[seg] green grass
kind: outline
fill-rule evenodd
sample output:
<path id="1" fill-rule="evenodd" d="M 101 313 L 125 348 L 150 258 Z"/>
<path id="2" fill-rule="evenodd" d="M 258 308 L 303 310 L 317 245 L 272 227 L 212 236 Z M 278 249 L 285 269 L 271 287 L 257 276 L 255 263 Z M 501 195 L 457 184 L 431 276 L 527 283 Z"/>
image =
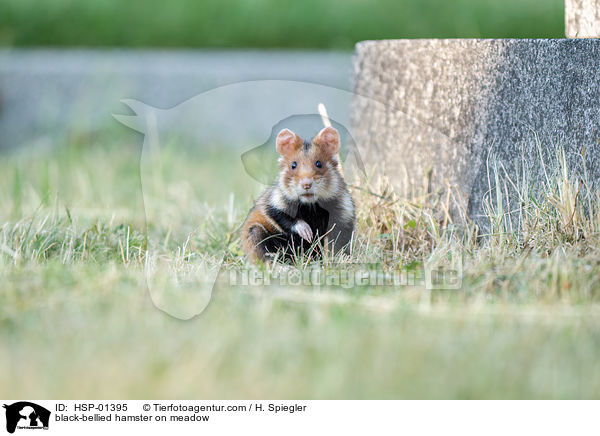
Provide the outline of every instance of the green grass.
<path id="1" fill-rule="evenodd" d="M 111 46 L 134 47 L 199 47 L 228 48 L 235 47 L 286 48 L 326 48 L 351 49 L 357 41 L 370 39 L 413 38 L 533 38 L 564 37 L 564 3 L 558 0 L 509 0 L 502 2 L 494 0 L 376 0 L 281 1 L 269 0 L 176 0 L 169 2 L 154 0 L 134 0 L 127 2 L 112 0 L 47 0 L 42 2 L 31 0 L 3 0 L 0 4 L 0 44 L 10 46 Z"/>
<path id="2" fill-rule="evenodd" d="M 556 170 L 538 203 L 523 197 L 518 214 L 500 208 L 500 197 L 488 200 L 493 235 L 475 237 L 472 224 L 466 221 L 443 227 L 445 219 L 435 198 L 399 199 L 387 191 L 385 181 L 369 181 L 368 190 L 352 190 L 358 206 L 358 232 L 352 262 L 413 270 L 461 256 L 465 272 L 460 290 L 427 291 L 422 285 L 395 287 L 229 286 L 228 276 L 249 266 L 240 254 L 238 231 L 253 198 L 262 188 L 241 171 L 226 171 L 240 158 L 235 152 L 209 152 L 201 156 L 175 147 L 163 150 L 161 184 L 166 196 L 146 216 L 140 182 L 140 148 L 117 138 L 98 138 L 48 151 L 32 150 L 2 155 L 0 162 L 0 343 L 0 390 L 16 398 L 451 398 L 598 398 L 600 390 L 600 222 L 596 198 L 575 195 L 568 175 Z M 196 318 L 185 322 L 162 313 L 151 302 L 143 269 L 148 256 L 159 256 L 168 267 L 180 272 L 224 251 L 226 257 L 208 308 Z M 346 268 L 326 261 L 317 267 L 331 272 Z M 584 199 L 592 209 L 583 211 Z M 294 272 L 295 266 L 280 267 Z"/>

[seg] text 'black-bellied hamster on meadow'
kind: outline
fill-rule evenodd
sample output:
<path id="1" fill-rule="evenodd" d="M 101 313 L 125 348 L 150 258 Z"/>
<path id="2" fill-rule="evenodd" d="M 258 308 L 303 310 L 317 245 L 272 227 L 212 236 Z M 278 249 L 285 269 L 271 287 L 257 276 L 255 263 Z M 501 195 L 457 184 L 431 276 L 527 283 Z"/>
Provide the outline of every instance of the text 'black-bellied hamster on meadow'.
<path id="1" fill-rule="evenodd" d="M 306 252 L 315 253 L 318 246 L 327 244 L 335 253 L 341 250 L 348 251 L 354 227 L 354 204 L 340 169 L 339 155 L 340 143 L 340 135 L 334 127 L 324 127 L 312 141 L 305 141 L 288 129 L 283 129 L 276 138 L 276 150 L 280 154 L 279 163 L 280 170 L 278 179 L 259 197 L 244 223 L 242 234 L 242 247 L 249 259 L 267 261 L 281 248 L 290 255 Z"/>

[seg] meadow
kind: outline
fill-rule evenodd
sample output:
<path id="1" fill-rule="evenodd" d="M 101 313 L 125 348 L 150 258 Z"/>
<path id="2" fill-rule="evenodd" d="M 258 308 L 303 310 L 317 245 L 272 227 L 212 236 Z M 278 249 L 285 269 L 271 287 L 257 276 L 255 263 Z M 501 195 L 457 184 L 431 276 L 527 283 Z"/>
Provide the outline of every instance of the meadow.
<path id="1" fill-rule="evenodd" d="M 140 174 L 139 137 L 92 136 L 73 139 L 52 149 L 11 151 L 0 158 L 0 393 L 11 398 L 551 398 L 599 398 L 600 388 L 600 211 L 597 192 L 580 193 L 559 158 L 548 166 L 555 169 L 540 197 L 529 196 L 524 187 L 517 211 L 506 210 L 502 191 L 491 195 L 488 202 L 490 232 L 478 231 L 468 219 L 450 221 L 440 210 L 440 203 L 432 196 L 405 199 L 396 197 L 384 181 L 372 179 L 351 189 L 359 210 L 354 250 L 347 262 L 410 271 L 458 257 L 463 261 L 460 289 L 428 290 L 421 282 L 399 286 L 231 286 L 227 277 L 249 267 L 240 250 L 239 227 L 261 186 L 239 171 L 224 176 L 227 163 L 240 158 L 236 151 L 215 151 L 202 156 L 176 149 L 163 151 L 164 189 L 170 196 L 152 213 L 144 207 Z M 150 298 L 144 268 L 150 252 L 161 257 L 170 268 L 186 268 L 202 259 L 225 253 L 221 271 L 207 309 L 192 320 L 182 321 L 157 309 Z M 346 267 L 327 259 L 315 266 L 330 272 Z M 292 271 L 312 266 L 302 262 L 284 267 Z M 265 275 L 274 272 L 263 265 Z"/>
<path id="2" fill-rule="evenodd" d="M 352 49 L 356 42 L 370 39 L 418 38 L 564 38 L 564 2 L 557 0 L 455 0 L 450 2 L 442 0 L 341 0 L 289 2 L 270 0 L 175 0 L 167 3 L 157 0 L 134 0 L 124 3 L 117 0 L 47 0 L 43 2 L 32 0 L 3 0 L 0 4 L 0 45 L 11 47 L 63 46 L 68 47 L 119 47 L 299 48 L 319 48 Z"/>

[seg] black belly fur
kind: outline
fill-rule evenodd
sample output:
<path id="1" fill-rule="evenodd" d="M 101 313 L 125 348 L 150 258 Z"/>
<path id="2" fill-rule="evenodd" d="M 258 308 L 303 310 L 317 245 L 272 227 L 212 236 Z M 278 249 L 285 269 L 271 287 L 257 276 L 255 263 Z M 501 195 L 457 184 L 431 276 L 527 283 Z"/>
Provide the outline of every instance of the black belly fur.
<path id="1" fill-rule="evenodd" d="M 317 246 L 311 250 L 311 244 L 303 239 L 297 234 L 291 230 L 298 219 L 305 221 L 310 227 L 313 234 L 313 238 L 321 238 L 328 231 L 329 212 L 321 207 L 317 203 L 309 204 L 299 203 L 295 218 L 278 209 L 271 207 L 268 210 L 269 216 L 276 221 L 283 230 L 283 234 L 275 235 L 264 241 L 264 247 L 268 252 L 273 253 L 282 247 L 285 250 L 288 258 L 292 258 L 295 254 L 306 253 L 310 250 L 311 255 L 316 256 L 320 255 L 320 251 Z"/>

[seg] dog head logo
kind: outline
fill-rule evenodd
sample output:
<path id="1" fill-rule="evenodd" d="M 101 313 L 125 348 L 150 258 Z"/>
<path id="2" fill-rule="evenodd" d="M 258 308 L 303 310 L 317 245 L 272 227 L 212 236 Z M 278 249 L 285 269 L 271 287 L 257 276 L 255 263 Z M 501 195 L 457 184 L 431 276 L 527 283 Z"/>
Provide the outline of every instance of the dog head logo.
<path id="1" fill-rule="evenodd" d="M 50 416 L 51 412 L 45 408 L 34 403 L 25 401 L 21 401 L 8 405 L 4 405 L 6 416 L 6 428 L 9 433 L 14 433 L 16 429 L 48 429 Z"/>

